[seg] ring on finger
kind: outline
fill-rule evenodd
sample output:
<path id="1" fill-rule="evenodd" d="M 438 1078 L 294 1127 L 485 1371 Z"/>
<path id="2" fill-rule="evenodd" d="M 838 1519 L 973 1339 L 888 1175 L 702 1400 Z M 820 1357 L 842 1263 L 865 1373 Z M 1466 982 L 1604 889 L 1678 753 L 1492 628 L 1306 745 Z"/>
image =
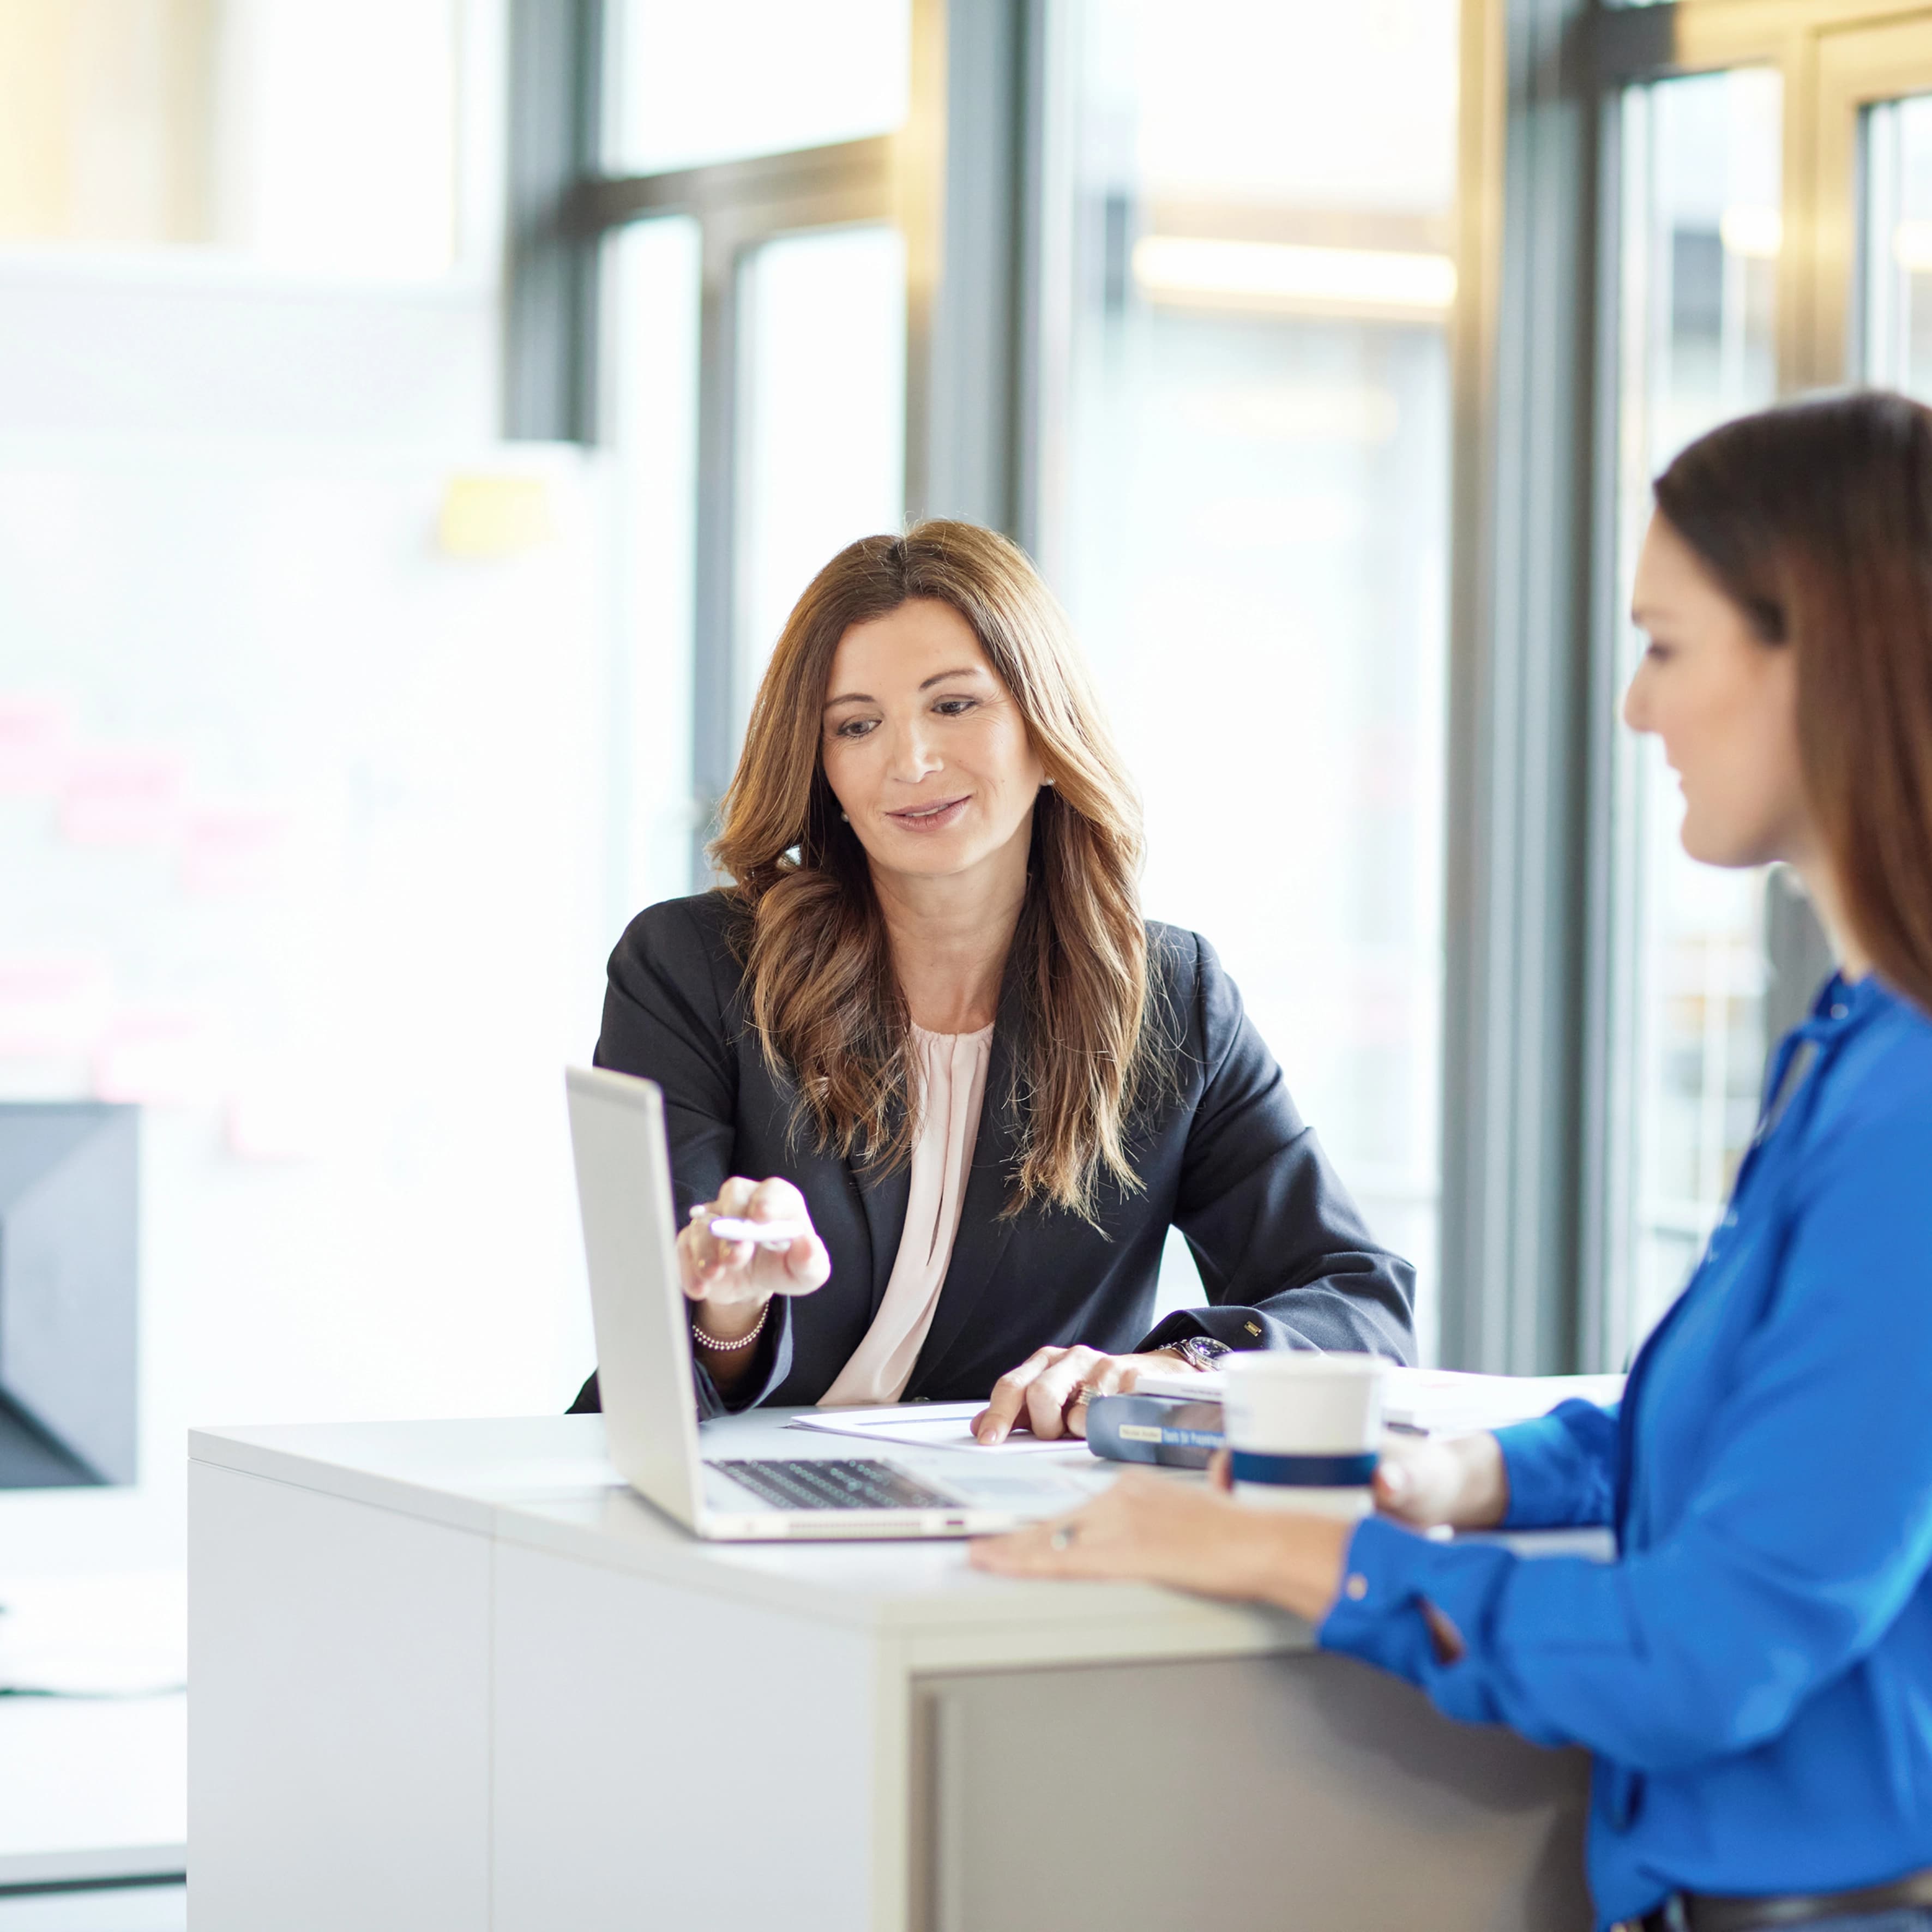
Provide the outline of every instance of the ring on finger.
<path id="1" fill-rule="evenodd" d="M 1096 1388 L 1083 1384 L 1076 1387 L 1070 1396 L 1067 1406 L 1070 1408 L 1084 1405 L 1104 1392 Z"/>
<path id="2" fill-rule="evenodd" d="M 1064 1551 L 1073 1545 L 1078 1538 L 1078 1531 L 1077 1525 L 1070 1522 L 1059 1525 L 1052 1532 L 1049 1540 L 1052 1547 L 1057 1551 Z"/>

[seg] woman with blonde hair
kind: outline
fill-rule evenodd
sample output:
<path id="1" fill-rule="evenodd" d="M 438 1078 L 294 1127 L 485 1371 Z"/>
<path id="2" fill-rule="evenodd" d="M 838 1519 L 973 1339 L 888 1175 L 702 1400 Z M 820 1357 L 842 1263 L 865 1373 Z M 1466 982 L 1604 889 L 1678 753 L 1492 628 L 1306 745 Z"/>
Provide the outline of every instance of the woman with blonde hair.
<path id="1" fill-rule="evenodd" d="M 712 854 L 728 884 L 640 914 L 612 955 L 598 1064 L 652 1078 L 663 1088 L 700 1409 L 987 1398 L 980 1436 L 1082 1434 L 1088 1398 L 1126 1387 L 1144 1365 L 1204 1366 L 1228 1348 L 1303 1347 L 1410 1354 L 1412 1271 L 1373 1242 L 1205 941 L 1142 917 L 1139 810 L 1059 609 L 1019 549 L 976 526 L 938 520 L 852 544 L 823 569 L 793 610 L 761 684 Z M 1157 1274 L 1168 1227 L 1182 1229 L 1200 1266 L 1209 1305 L 1152 1320 Z M 720 1216 L 797 1223 L 788 1246 L 719 1238 L 708 1224 Z"/>

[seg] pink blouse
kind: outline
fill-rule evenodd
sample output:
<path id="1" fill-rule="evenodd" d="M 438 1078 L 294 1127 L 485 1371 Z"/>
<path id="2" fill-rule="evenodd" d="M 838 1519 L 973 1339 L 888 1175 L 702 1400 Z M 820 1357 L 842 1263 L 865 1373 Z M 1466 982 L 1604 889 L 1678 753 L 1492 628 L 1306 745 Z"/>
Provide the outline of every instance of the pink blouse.
<path id="1" fill-rule="evenodd" d="M 820 1407 L 896 1403 L 903 1394 L 932 1319 L 958 1226 L 983 1098 L 994 1028 L 989 1025 L 974 1033 L 946 1035 L 912 1028 L 920 1129 L 910 1156 L 908 1203 L 901 1240 L 885 1294 L 865 1337 L 820 1401 Z"/>

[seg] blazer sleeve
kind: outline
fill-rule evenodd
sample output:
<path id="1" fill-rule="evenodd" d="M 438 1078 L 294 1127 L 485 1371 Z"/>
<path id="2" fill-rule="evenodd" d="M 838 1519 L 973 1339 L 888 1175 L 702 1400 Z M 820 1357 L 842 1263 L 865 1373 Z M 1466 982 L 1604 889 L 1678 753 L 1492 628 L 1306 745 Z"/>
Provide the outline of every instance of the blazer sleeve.
<path id="1" fill-rule="evenodd" d="M 1932 1298 L 1924 1292 L 1926 1256 L 1932 1251 L 1932 1123 L 1885 1122 L 1845 1134 L 1831 1150 L 1822 1186 L 1795 1228 L 1769 1317 L 1750 1346 L 1748 1366 L 1713 1430 L 1720 1447 L 1682 1521 L 1665 1540 L 1605 1565 L 1563 1557 L 1522 1559 L 1498 1546 L 1433 1544 L 1375 1520 L 1356 1531 L 1348 1561 L 1352 1581 L 1319 1629 L 1318 1640 L 1408 1676 L 1453 1718 L 1507 1724 L 1540 1744 L 1581 1744 L 1635 1771 L 1666 1772 L 1739 1754 L 1780 1734 L 1805 1702 L 1873 1648 L 1920 1587 L 1932 1556 L 1932 1431 L 1924 1427 L 1925 1389 L 1932 1384 Z M 1450 1618 L 1466 1647 L 1453 1661 L 1437 1658 L 1416 1606 L 1426 1600 Z"/>
<path id="2" fill-rule="evenodd" d="M 1377 1244 L 1312 1131 L 1300 1118 L 1278 1066 L 1248 1018 L 1236 988 L 1208 943 L 1190 934 L 1196 950 L 1192 1036 L 1201 1042 L 1208 1075 L 1187 1134 L 1174 1220 L 1189 1242 L 1208 1297 L 1208 1306 L 1169 1315 L 1138 1346 L 1148 1349 L 1198 1334 L 1238 1348 L 1296 1347 L 1376 1353 L 1407 1364 L 1414 1359 L 1413 1268 Z"/>
<path id="3" fill-rule="evenodd" d="M 728 1009 L 736 980 L 728 956 L 720 958 L 720 940 L 694 916 L 692 901 L 672 901 L 647 909 L 633 920 L 611 954 L 596 1066 L 651 1078 L 662 1089 L 675 1213 L 680 1226 L 694 1204 L 713 1199 L 734 1169 L 737 1067 Z M 693 1359 L 694 1393 L 701 1417 L 754 1406 L 782 1382 L 790 1368 L 792 1348 L 788 1298 L 778 1297 L 759 1347 L 759 1362 L 728 1405 L 704 1365 Z M 572 1407 L 574 1413 L 601 1406 L 593 1374 Z"/>

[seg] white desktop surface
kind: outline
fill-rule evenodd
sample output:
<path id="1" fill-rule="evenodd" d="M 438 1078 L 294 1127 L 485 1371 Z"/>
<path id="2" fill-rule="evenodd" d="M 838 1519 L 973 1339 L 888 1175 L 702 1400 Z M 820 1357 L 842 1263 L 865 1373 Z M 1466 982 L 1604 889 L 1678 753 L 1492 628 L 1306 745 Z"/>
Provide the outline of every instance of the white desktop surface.
<path id="1" fill-rule="evenodd" d="M 1216 1604 L 1149 1586 L 1026 1582 L 988 1576 L 968 1567 L 964 1540 L 794 1544 L 710 1544 L 698 1540 L 628 1490 L 604 1458 L 602 1418 L 584 1415 L 462 1421 L 290 1426 L 195 1431 L 190 1438 L 193 1459 L 592 1564 L 900 1640 L 917 1669 L 964 1668 L 1024 1658 L 1042 1663 L 1131 1656 L 1256 1654 L 1312 1646 L 1308 1626 L 1283 1612 Z M 706 1456 L 850 1456 L 850 1440 L 784 1426 L 796 1410 L 764 1410 L 705 1424 L 700 1446 Z M 951 1452 L 904 1451 L 909 1466 L 944 1468 Z M 1069 1459 L 1105 1480 L 1078 1450 Z"/>

